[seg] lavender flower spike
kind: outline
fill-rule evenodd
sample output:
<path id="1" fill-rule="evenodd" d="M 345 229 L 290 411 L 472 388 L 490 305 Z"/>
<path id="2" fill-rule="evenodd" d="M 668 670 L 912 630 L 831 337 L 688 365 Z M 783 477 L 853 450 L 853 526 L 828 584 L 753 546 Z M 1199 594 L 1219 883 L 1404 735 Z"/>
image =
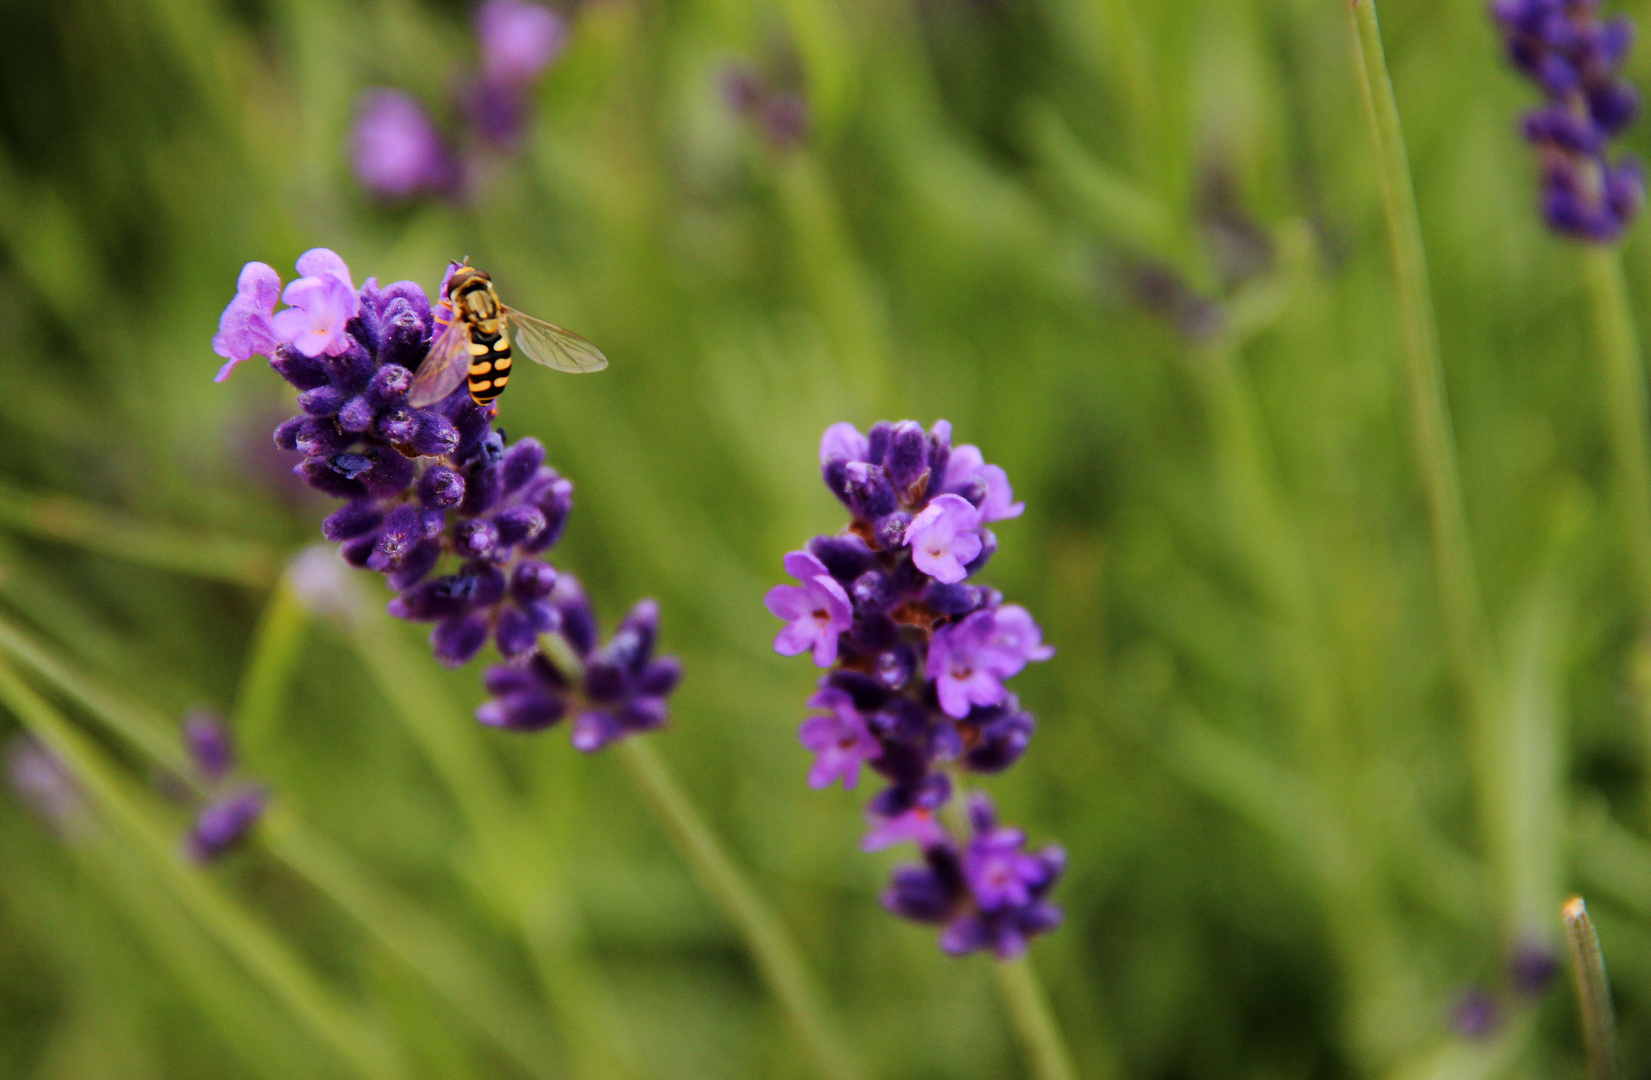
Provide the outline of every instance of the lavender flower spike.
<path id="1" fill-rule="evenodd" d="M 301 456 L 293 471 L 316 489 L 344 503 L 321 524 L 344 564 L 377 571 L 395 593 L 386 608 L 397 618 L 433 624 L 430 639 L 436 660 L 451 667 L 466 664 L 491 643 L 506 663 L 487 672 L 490 700 L 476 714 L 483 724 L 518 731 L 540 730 L 571 714 L 575 746 L 590 751 L 633 733 L 657 729 L 667 721 L 666 701 L 681 675 L 675 659 L 655 657 L 659 609 L 649 600 L 637 605 L 606 645 L 598 647 L 595 617 L 575 578 L 559 572 L 543 557 L 560 537 L 572 508 L 573 485 L 545 463 L 545 448 L 530 438 L 511 444 L 491 425 L 495 409 L 476 405 L 464 386 L 428 408 L 413 408 L 406 399 L 416 370 L 449 314 L 412 281 L 382 287 L 371 277 L 357 290 L 347 264 L 332 251 L 316 248 L 298 260 L 299 278 L 285 290 L 292 307 L 275 315 L 272 367 L 298 390 L 299 413 L 274 431 L 276 446 Z M 311 605 L 351 603 L 330 583 L 341 567 L 312 551 L 294 568 L 293 581 Z M 248 795 L 237 812 L 219 810 L 215 826 L 250 815 Z"/>
<path id="2" fill-rule="evenodd" d="M 1011 519 L 1023 512 L 1002 469 L 987 464 L 975 446 L 951 447 L 951 426 L 942 420 L 929 430 L 907 421 L 876 424 L 868 433 L 840 423 L 826 430 L 819 449 L 822 477 L 852 515 L 842 534 L 818 537 L 786 558 L 786 570 L 804 584 L 775 587 L 766 597 L 770 611 L 788 622 L 775 640 L 775 651 L 788 656 L 811 651 L 825 673 L 809 705 L 823 712 L 804 721 L 798 739 L 815 756 L 807 781 L 815 788 L 856 785 L 865 766 L 890 781 L 867 807 L 866 851 L 912 842 L 923 854 L 924 864 L 897 869 L 883 905 L 900 917 L 943 925 L 940 947 L 954 955 L 984 949 L 1005 960 L 1022 953 L 1031 937 L 1057 927 L 1061 915 L 1047 897 L 1065 867 L 1058 847 L 1029 854 L 1021 831 L 1000 826 L 984 794 L 970 798 L 971 837 L 954 837 L 944 814 L 961 774 L 996 774 L 1008 768 L 1025 752 L 1037 725 L 1004 684 L 1028 665 L 1053 656 L 1031 614 L 990 588 L 965 582 L 990 559 L 998 544 L 984 522 Z"/>
<path id="3" fill-rule="evenodd" d="M 1511 62 L 1543 90 L 1548 103 L 1525 114 L 1522 125 L 1525 138 L 1542 153 L 1544 182 L 1542 210 L 1549 225 L 1560 233 L 1585 241 L 1609 244 L 1620 237 L 1644 201 L 1644 182 L 1639 162 L 1627 157 L 1609 161 L 1609 141 L 1621 135 L 1637 118 L 1640 97 L 1632 86 L 1617 76 L 1633 38 L 1632 22 L 1624 15 L 1602 23 L 1597 16 L 1598 0 L 1494 0 L 1490 10 L 1502 29 Z"/>

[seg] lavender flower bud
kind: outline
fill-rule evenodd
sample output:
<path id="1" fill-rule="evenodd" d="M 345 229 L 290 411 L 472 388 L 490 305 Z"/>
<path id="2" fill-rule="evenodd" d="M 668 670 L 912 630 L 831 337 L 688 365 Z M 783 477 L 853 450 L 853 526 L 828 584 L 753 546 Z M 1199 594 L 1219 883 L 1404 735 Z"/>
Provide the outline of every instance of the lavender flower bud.
<path id="1" fill-rule="evenodd" d="M 192 861 L 203 864 L 217 860 L 238 846 L 263 814 L 267 804 L 267 796 L 260 787 L 245 787 L 207 805 L 199 814 L 185 843 L 185 853 Z"/>

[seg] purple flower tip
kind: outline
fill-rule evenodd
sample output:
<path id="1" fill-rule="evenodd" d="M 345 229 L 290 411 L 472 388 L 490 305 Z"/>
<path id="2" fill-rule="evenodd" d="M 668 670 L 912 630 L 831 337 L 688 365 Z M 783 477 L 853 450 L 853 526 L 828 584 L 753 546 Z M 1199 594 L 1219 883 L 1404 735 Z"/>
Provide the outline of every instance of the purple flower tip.
<path id="1" fill-rule="evenodd" d="M 1462 993 L 1451 1010 L 1450 1026 L 1458 1034 L 1471 1040 L 1484 1040 L 1494 1035 L 1501 1027 L 1503 1010 L 1497 999 L 1488 991 L 1480 987 L 1472 987 Z"/>
<path id="2" fill-rule="evenodd" d="M 222 857 L 242 842 L 262 815 L 267 805 L 267 796 L 261 788 L 250 786 L 238 790 L 210 803 L 201 810 L 185 843 L 186 855 L 196 863 L 207 863 Z"/>
<path id="3" fill-rule="evenodd" d="M 481 54 L 484 80 L 512 86 L 523 86 L 535 80 L 558 57 L 565 47 L 568 35 L 567 22 L 562 16 L 546 7 L 523 0 L 489 0 L 477 10 L 474 23 Z"/>
<path id="4" fill-rule="evenodd" d="M 208 782 L 216 782 L 224 778 L 235 766 L 235 754 L 229 734 L 220 717 L 206 710 L 197 710 L 186 718 L 184 728 L 185 745 L 201 774 Z"/>

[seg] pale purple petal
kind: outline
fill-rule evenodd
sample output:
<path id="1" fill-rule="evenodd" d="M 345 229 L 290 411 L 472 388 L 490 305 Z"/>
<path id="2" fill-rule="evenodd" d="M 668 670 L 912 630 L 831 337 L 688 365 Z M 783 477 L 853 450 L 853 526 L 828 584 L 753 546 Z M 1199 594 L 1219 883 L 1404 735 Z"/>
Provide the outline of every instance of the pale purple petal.
<path id="1" fill-rule="evenodd" d="M 989 464 L 982 467 L 979 474 L 984 479 L 987 489 L 987 496 L 980 509 L 983 523 L 1020 517 L 1025 508 L 1024 502 L 1014 502 L 1012 489 L 1004 469 L 998 466 Z"/>
<path id="2" fill-rule="evenodd" d="M 563 17 L 548 8 L 519 0 L 490 0 L 478 9 L 475 18 L 475 27 L 480 48 L 485 78 L 516 86 L 526 84 L 539 76 L 564 49 L 567 38 L 567 25 Z"/>
<path id="3" fill-rule="evenodd" d="M 345 330 L 345 324 L 359 312 L 360 297 L 347 282 L 331 273 L 321 275 L 301 277 L 287 286 L 281 298 L 291 306 L 275 315 L 273 321 L 276 337 L 305 356 L 339 355 L 348 350 L 352 342 Z"/>
<path id="4" fill-rule="evenodd" d="M 823 465 L 834 459 L 857 461 L 864 461 L 869 451 L 868 438 L 851 423 L 840 422 L 830 426 L 823 435 L 820 446 L 820 463 Z"/>
<path id="5" fill-rule="evenodd" d="M 964 444 L 953 449 L 948 462 L 943 488 L 955 491 L 974 480 L 980 481 L 986 489 L 986 496 L 979 509 L 981 524 L 1018 517 L 1024 512 L 1025 504 L 1014 502 L 1012 489 L 1005 471 L 999 466 L 986 464 L 979 448 L 971 444 Z"/>
<path id="6" fill-rule="evenodd" d="M 771 614 L 786 620 L 793 620 L 808 613 L 809 606 L 808 590 L 799 586 L 785 585 L 776 585 L 770 589 L 764 598 L 765 605 Z"/>
<path id="7" fill-rule="evenodd" d="M 977 475 L 984 464 L 983 456 L 978 447 L 972 444 L 963 444 L 952 449 L 948 462 L 943 487 L 950 489 L 958 487 Z"/>
<path id="8" fill-rule="evenodd" d="M 296 269 L 301 276 L 309 277 L 332 276 L 342 282 L 349 291 L 354 292 L 355 288 L 350 270 L 341 257 L 329 249 L 318 247 L 310 250 L 301 255 L 296 262 Z M 359 297 L 355 309 L 351 312 L 352 316 L 359 312 Z"/>
<path id="9" fill-rule="evenodd" d="M 216 383 L 226 380 L 237 364 L 257 355 L 272 357 L 278 344 L 272 315 L 280 289 L 280 278 L 274 269 L 260 262 L 248 262 L 239 275 L 236 295 L 222 313 L 218 333 L 211 339 L 214 352 L 228 359 L 215 378 Z"/>
<path id="10" fill-rule="evenodd" d="M 967 564 L 979 555 L 983 544 L 978 531 L 980 523 L 979 513 L 966 499 L 954 494 L 945 494 L 934 499 L 907 527 L 903 541 L 912 548 L 913 561 L 919 569 L 947 585 L 961 581 L 967 576 Z"/>
<path id="11" fill-rule="evenodd" d="M 884 818 L 873 813 L 867 815 L 874 827 L 862 840 L 862 850 L 877 851 L 905 842 L 913 842 L 925 848 L 937 845 L 944 841 L 945 833 L 934 812 L 926 807 L 916 807 L 893 817 Z"/>
<path id="12" fill-rule="evenodd" d="M 817 557 L 805 551 L 794 551 L 785 555 L 782 564 L 786 573 L 804 583 L 820 576 L 829 576 L 829 571 Z"/>
<path id="13" fill-rule="evenodd" d="M 814 649 L 820 636 L 820 629 L 818 623 L 811 619 L 804 617 L 790 623 L 779 631 L 774 642 L 774 650 L 781 656 L 795 656 Z M 833 650 L 835 650 L 835 639 L 833 639 Z"/>
<path id="14" fill-rule="evenodd" d="M 999 678 L 1008 678 L 1020 672 L 1029 661 L 1045 661 L 1055 654 L 1054 648 L 1042 643 L 1040 629 L 1027 610 L 1019 605 L 1007 604 L 992 612 L 993 622 L 992 628 L 982 642 L 983 651 L 987 654 L 986 663 Z"/>

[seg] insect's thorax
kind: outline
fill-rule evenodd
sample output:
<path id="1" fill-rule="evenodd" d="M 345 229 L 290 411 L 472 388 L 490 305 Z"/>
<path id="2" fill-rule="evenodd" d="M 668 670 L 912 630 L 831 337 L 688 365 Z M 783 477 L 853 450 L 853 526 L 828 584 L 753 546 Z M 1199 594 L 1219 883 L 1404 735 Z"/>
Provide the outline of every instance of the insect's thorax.
<path id="1" fill-rule="evenodd" d="M 497 336 L 504 330 L 500 303 L 490 283 L 484 279 L 473 279 L 466 282 L 453 292 L 452 296 L 457 317 L 469 324 L 473 331 L 489 337 Z"/>

